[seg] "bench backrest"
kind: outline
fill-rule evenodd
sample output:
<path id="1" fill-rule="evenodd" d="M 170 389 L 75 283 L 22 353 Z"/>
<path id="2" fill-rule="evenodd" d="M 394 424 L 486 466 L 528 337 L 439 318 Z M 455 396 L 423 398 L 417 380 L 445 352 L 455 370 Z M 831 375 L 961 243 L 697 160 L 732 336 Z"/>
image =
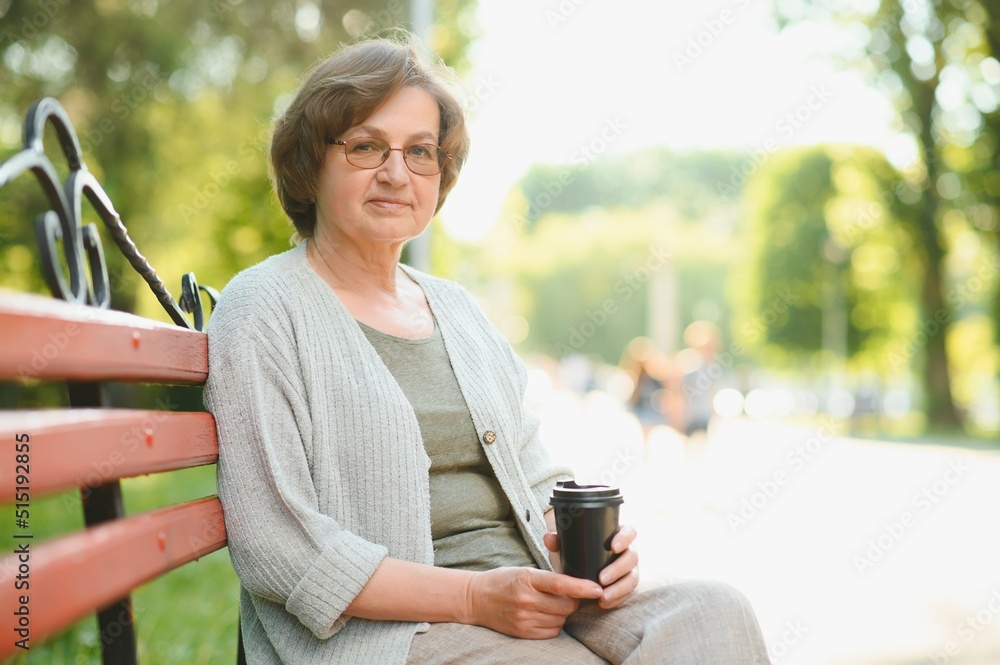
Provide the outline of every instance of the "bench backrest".
<path id="1" fill-rule="evenodd" d="M 129 594 L 136 586 L 227 545 L 222 513 L 218 498 L 209 497 L 130 516 L 123 514 L 119 479 L 214 463 L 219 455 L 213 418 L 207 413 L 107 408 L 105 381 L 203 385 L 208 373 L 206 333 L 193 329 L 129 238 L 106 196 L 79 159 L 79 143 L 63 111 L 53 100 L 44 100 L 31 108 L 26 123 L 25 149 L 0 165 L 0 186 L 28 169 L 39 179 L 54 208 L 38 219 L 39 238 L 51 237 L 54 226 L 61 226 L 61 243 L 70 280 L 58 274 L 52 245 L 40 247 L 47 281 L 57 299 L 0 290 L 0 381 L 40 380 L 65 382 L 71 408 L 0 410 L 0 502 L 14 520 L 14 551 L 0 558 L 1 657 L 18 653 L 95 611 L 99 617 L 104 663 L 136 663 L 136 647 Z M 80 194 L 86 195 L 115 236 L 115 241 L 154 289 L 175 323 L 169 324 L 106 309 L 106 270 L 96 230 L 79 227 Z M 45 495 L 75 488 L 81 491 L 86 529 L 43 542 L 34 540 L 30 504 Z M 71 169 L 67 183 L 53 184 L 54 171 L 42 152 L 41 131 L 47 122 L 54 125 Z M 197 286 L 192 277 L 194 295 L 187 291 L 188 309 L 199 307 Z M 83 275 L 84 264 L 89 262 L 90 280 Z M 203 318 L 199 310 L 195 319 L 200 329 Z"/>

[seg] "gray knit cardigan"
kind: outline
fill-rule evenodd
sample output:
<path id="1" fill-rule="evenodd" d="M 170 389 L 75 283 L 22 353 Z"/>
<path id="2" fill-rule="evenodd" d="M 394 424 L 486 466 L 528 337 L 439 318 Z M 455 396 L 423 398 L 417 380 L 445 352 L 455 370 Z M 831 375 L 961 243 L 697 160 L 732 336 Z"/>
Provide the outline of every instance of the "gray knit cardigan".
<path id="1" fill-rule="evenodd" d="M 215 417 L 219 440 L 218 491 L 223 506 L 232 562 L 241 583 L 240 610 L 248 664 L 404 664 L 413 634 L 428 624 L 356 619 L 343 614 L 385 556 L 433 565 L 429 500 L 429 466 L 415 414 L 402 391 L 348 310 L 307 261 L 304 243 L 238 274 L 227 286 L 209 324 L 209 371 L 204 404 Z M 522 408 L 526 371 L 512 350 L 462 286 L 403 267 L 422 288 L 435 317 L 478 435 L 538 566 L 551 569 L 542 538 L 545 529 L 542 515 L 556 479 L 570 475 L 567 469 L 552 467 L 537 435 L 539 421 Z"/>

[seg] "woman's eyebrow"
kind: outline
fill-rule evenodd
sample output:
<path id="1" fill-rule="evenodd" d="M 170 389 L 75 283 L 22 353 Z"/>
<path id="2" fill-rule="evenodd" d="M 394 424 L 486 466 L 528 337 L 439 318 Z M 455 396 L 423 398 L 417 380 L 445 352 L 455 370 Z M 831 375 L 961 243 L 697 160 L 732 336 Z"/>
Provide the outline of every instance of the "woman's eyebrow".
<path id="1" fill-rule="evenodd" d="M 387 139 L 387 133 L 380 128 L 369 125 L 360 125 L 353 128 L 346 133 L 352 136 L 371 136 L 376 138 Z M 408 137 L 408 141 L 415 141 L 428 139 L 436 144 L 437 142 L 437 134 L 428 130 L 414 132 Z"/>
<path id="2" fill-rule="evenodd" d="M 435 145 L 438 141 L 437 134 L 433 132 L 429 131 L 422 131 L 412 134 L 410 137 L 411 140 L 423 139 L 427 139 L 431 140 Z"/>

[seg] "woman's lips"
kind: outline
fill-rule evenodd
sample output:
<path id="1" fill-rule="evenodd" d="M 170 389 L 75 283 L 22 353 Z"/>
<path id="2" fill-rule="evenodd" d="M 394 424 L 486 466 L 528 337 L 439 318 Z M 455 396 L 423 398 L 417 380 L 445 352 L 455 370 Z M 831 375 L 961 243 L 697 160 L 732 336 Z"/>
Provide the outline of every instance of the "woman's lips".
<path id="1" fill-rule="evenodd" d="M 385 197 L 381 197 L 377 198 L 369 199 L 369 203 L 374 205 L 377 207 L 388 210 L 394 210 L 403 208 L 409 205 L 407 201 L 400 199 Z"/>

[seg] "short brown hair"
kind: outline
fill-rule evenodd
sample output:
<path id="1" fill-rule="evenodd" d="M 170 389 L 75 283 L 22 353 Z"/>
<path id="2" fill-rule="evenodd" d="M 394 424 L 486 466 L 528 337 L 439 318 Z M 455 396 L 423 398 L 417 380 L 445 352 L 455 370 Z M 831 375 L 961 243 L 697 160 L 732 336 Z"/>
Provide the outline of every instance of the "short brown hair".
<path id="1" fill-rule="evenodd" d="M 399 41 L 379 38 L 363 41 L 346 47 L 324 60 L 310 72 L 284 112 L 275 120 L 270 147 L 271 174 L 274 188 L 283 209 L 293 222 L 299 238 L 313 237 L 316 221 L 315 199 L 318 176 L 326 155 L 328 137 L 335 137 L 367 118 L 405 85 L 425 90 L 437 101 L 440 111 L 439 143 L 451 156 L 441 174 L 437 212 L 455 183 L 469 148 L 469 138 L 461 104 L 445 83 L 451 78 L 450 70 L 440 63 L 426 64 L 412 38 Z"/>

